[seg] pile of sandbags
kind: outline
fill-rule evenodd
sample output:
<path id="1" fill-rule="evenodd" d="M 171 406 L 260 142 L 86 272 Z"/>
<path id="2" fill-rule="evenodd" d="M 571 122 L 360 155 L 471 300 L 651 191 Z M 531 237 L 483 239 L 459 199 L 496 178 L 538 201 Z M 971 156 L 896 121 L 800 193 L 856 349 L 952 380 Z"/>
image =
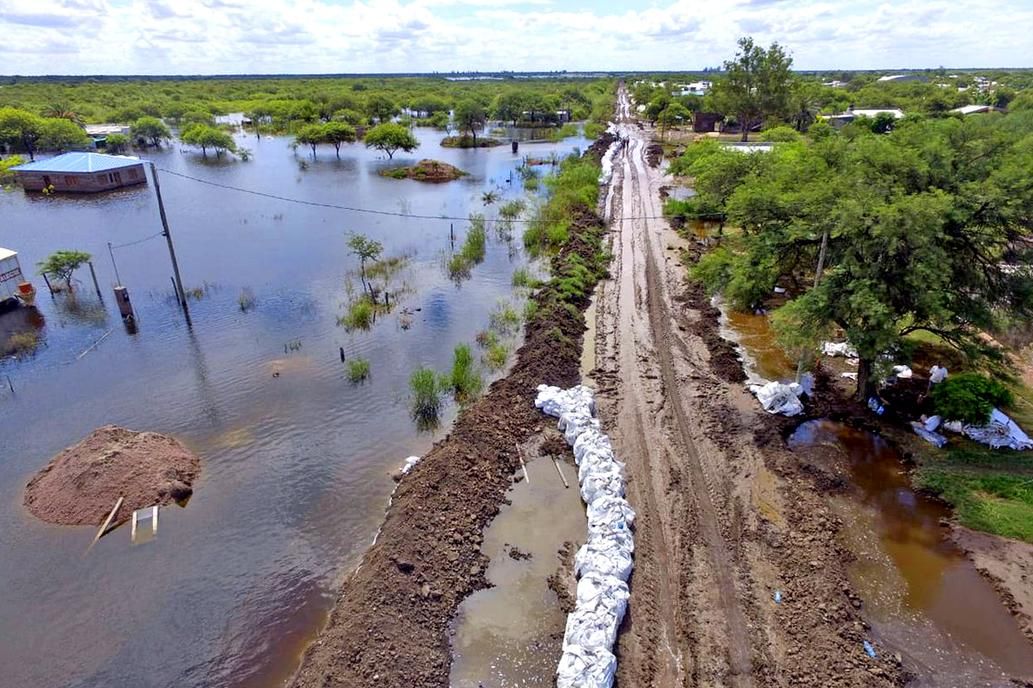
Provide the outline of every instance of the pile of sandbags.
<path id="1" fill-rule="evenodd" d="M 577 386 L 567 390 L 540 384 L 535 406 L 560 420 L 558 426 L 573 451 L 578 470 L 580 493 L 587 506 L 588 539 L 575 556 L 575 573 L 578 577 L 575 610 L 568 615 L 561 657 L 557 671 L 557 688 L 611 688 L 616 670 L 616 659 L 612 652 L 618 629 L 626 612 L 629 595 L 627 582 L 633 567 L 634 544 L 631 528 L 636 515 L 624 495 L 624 465 L 616 459 L 610 440 L 602 431 L 596 418 L 593 392 L 589 387 Z"/>
<path id="2" fill-rule="evenodd" d="M 761 385 L 752 385 L 748 388 L 758 399 L 765 411 L 772 414 L 778 414 L 786 416 L 794 416 L 804 412 L 804 407 L 799 398 L 805 391 L 803 386 L 794 382 L 789 384 L 774 381 Z"/>

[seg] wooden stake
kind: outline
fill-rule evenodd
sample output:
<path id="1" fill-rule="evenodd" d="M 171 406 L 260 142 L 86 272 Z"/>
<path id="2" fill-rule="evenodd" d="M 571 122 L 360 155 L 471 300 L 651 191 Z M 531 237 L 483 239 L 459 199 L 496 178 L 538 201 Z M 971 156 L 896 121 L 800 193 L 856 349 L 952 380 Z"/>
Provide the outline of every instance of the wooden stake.
<path id="1" fill-rule="evenodd" d="M 120 496 L 116 502 L 113 508 L 105 520 L 96 534 L 90 547 L 97 542 L 105 533 L 118 511 L 123 502 L 124 497 Z"/>
<path id="2" fill-rule="evenodd" d="M 523 460 L 521 451 L 519 445 L 515 445 L 516 450 L 524 475 L 525 479 L 529 485 L 530 481 L 526 468 L 526 466 Z"/>
<path id="3" fill-rule="evenodd" d="M 564 476 L 561 470 L 558 460 L 553 455 L 552 460 L 557 471 L 565 488 L 569 490 L 569 485 Z"/>

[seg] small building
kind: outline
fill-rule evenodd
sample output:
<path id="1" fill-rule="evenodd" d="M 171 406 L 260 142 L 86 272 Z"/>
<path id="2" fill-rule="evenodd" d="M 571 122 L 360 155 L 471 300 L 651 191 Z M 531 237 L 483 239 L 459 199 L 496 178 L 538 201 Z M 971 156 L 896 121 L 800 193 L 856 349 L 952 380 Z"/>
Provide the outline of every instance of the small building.
<path id="1" fill-rule="evenodd" d="M 718 126 L 723 122 L 724 118 L 723 114 L 717 113 L 697 111 L 693 113 L 693 131 L 697 133 L 708 133 L 716 131 Z"/>
<path id="2" fill-rule="evenodd" d="M 1001 112 L 1001 109 L 991 105 L 979 104 L 971 104 L 952 109 L 950 112 L 960 114 L 964 116 L 975 114 L 982 114 L 994 112 Z"/>
<path id="3" fill-rule="evenodd" d="M 685 84 L 678 85 L 679 91 L 679 96 L 704 96 L 709 92 L 712 87 L 712 81 L 704 80 Z"/>
<path id="4" fill-rule="evenodd" d="M 892 82 L 890 83 L 913 82 L 924 82 L 927 80 L 924 76 L 917 74 L 897 74 L 893 75 L 888 75 L 880 77 L 877 82 L 883 83 Z"/>
<path id="5" fill-rule="evenodd" d="M 142 162 L 136 157 L 110 155 L 90 152 L 68 152 L 52 158 L 28 163 L 10 168 L 17 180 L 26 191 L 38 191 L 47 190 L 65 192 L 96 192 L 146 183 L 146 177 Z"/>
<path id="6" fill-rule="evenodd" d="M 836 114 L 821 116 L 819 118 L 826 121 L 835 128 L 840 128 L 848 124 L 861 117 L 865 117 L 873 119 L 882 114 L 887 114 L 891 116 L 895 119 L 901 119 L 905 116 L 903 111 L 897 108 L 867 109 L 859 109 L 849 108 L 845 112 Z"/>
<path id="7" fill-rule="evenodd" d="M 20 287 L 25 281 L 17 256 L 15 251 L 0 247 L 0 312 L 4 312 L 18 305 L 20 295 L 29 293 L 24 287 Z"/>
<path id="8" fill-rule="evenodd" d="M 102 147 L 106 145 L 107 137 L 113 134 L 120 134 L 128 136 L 130 129 L 128 125 L 107 123 L 109 124 L 87 124 L 84 128 L 86 133 L 92 140 L 95 147 Z"/>

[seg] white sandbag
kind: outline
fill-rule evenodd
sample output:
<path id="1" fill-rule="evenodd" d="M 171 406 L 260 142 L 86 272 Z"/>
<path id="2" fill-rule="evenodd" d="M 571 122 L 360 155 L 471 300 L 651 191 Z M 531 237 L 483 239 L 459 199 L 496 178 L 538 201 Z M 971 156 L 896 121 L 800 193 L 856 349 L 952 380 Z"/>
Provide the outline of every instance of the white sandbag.
<path id="1" fill-rule="evenodd" d="M 906 365 L 893 365 L 892 370 L 893 376 L 899 379 L 910 379 L 913 375 L 912 369 Z"/>
<path id="2" fill-rule="evenodd" d="M 420 461 L 421 457 L 417 456 L 410 456 L 405 459 L 405 463 L 402 469 L 402 475 L 406 474 Z"/>
<path id="3" fill-rule="evenodd" d="M 634 539 L 632 531 L 628 527 L 620 528 L 615 527 L 607 529 L 604 525 L 598 524 L 596 528 L 589 528 L 587 544 L 594 544 L 598 543 L 600 547 L 616 549 L 631 558 L 634 553 Z"/>
<path id="4" fill-rule="evenodd" d="M 927 418 L 923 421 L 923 425 L 926 430 L 933 432 L 937 430 L 942 423 L 942 418 L 938 415 L 934 415 Z"/>
<path id="5" fill-rule="evenodd" d="M 576 463 L 580 463 L 581 458 L 584 453 L 589 450 L 602 451 L 607 451 L 612 454 L 612 445 L 607 435 L 597 428 L 590 428 L 580 435 L 575 442 L 573 446 L 573 451 Z"/>
<path id="6" fill-rule="evenodd" d="M 762 385 L 752 385 L 749 390 L 757 397 L 765 411 L 772 414 L 779 414 L 787 416 L 795 416 L 804 411 L 803 405 L 798 398 L 803 389 L 795 383 L 787 384 L 775 381 Z"/>
<path id="7" fill-rule="evenodd" d="M 574 645 L 568 645 L 563 647 L 563 652 L 558 667 L 556 682 L 557 688 L 612 688 L 616 671 L 617 664 L 615 656 L 610 652 L 604 649 L 589 649 Z"/>
<path id="8" fill-rule="evenodd" d="M 847 342 L 823 342 L 821 346 L 821 350 L 824 355 L 832 357 L 836 357 L 857 358 L 857 350 Z"/>
<path id="9" fill-rule="evenodd" d="M 560 417 L 558 427 L 564 434 L 565 439 L 569 445 L 573 445 L 577 438 L 583 433 L 590 429 L 599 429 L 600 425 L 598 420 L 594 418 L 588 413 L 582 410 L 571 412 L 564 412 Z"/>
<path id="10" fill-rule="evenodd" d="M 590 573 L 582 577 L 576 588 L 576 601 L 578 608 L 593 609 L 601 605 L 607 608 L 617 610 L 620 618 L 624 616 L 630 595 L 630 591 L 626 582 L 611 576 L 606 576 L 595 573 Z"/>
<path id="11" fill-rule="evenodd" d="M 630 577 L 633 567 L 633 562 L 631 556 L 616 539 L 593 538 L 579 549 L 575 556 L 574 575 L 581 576 L 590 572 L 612 576 L 626 581 Z"/>
<path id="12" fill-rule="evenodd" d="M 973 440 L 994 448 L 1010 448 L 1016 450 L 1025 450 L 1033 448 L 1033 441 L 1016 423 L 1000 410 L 995 408 L 992 412 L 990 420 L 985 426 L 966 425 L 963 430 L 964 434 Z"/>
<path id="13" fill-rule="evenodd" d="M 590 649 L 602 649 L 609 650 L 615 645 L 618 628 L 623 618 L 623 609 L 602 604 L 597 605 L 592 608 L 587 608 L 579 604 L 575 610 L 569 614 L 565 628 L 563 642 L 564 646 L 574 645 Z"/>
<path id="14" fill-rule="evenodd" d="M 588 503 L 586 511 L 589 521 L 608 519 L 620 519 L 628 524 L 633 524 L 635 517 L 635 512 L 627 501 L 621 497 L 601 496 Z"/>
<path id="15" fill-rule="evenodd" d="M 586 475 L 585 479 L 581 481 L 580 494 L 587 505 L 602 495 L 617 497 L 625 496 L 623 474 L 619 470 L 594 471 Z"/>
<path id="16" fill-rule="evenodd" d="M 596 455 L 589 454 L 584 457 L 579 467 L 578 474 L 578 479 L 579 483 L 584 483 L 589 476 L 617 471 L 623 475 L 624 471 L 624 464 L 618 461 L 611 459 L 597 459 Z"/>

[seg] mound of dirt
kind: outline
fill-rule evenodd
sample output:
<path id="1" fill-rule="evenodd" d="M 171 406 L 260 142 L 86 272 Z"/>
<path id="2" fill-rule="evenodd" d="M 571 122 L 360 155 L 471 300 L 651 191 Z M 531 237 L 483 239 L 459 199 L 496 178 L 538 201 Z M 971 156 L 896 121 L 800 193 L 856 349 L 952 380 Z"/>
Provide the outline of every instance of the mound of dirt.
<path id="1" fill-rule="evenodd" d="M 425 159 L 412 166 L 388 169 L 380 172 L 382 176 L 398 179 L 410 179 L 418 181 L 437 183 L 453 181 L 469 174 L 449 164 L 435 160 Z"/>
<path id="2" fill-rule="evenodd" d="M 200 460 L 174 438 L 153 432 L 138 432 L 112 425 L 107 425 L 97 429 L 80 442 L 62 451 L 27 484 L 23 503 L 33 515 L 46 522 L 63 525 L 100 525 L 119 497 L 125 498 L 116 518 L 116 522 L 125 521 L 134 510 L 155 504 L 164 505 L 174 500 L 182 501 L 192 494 L 192 484 L 200 472 Z"/>

